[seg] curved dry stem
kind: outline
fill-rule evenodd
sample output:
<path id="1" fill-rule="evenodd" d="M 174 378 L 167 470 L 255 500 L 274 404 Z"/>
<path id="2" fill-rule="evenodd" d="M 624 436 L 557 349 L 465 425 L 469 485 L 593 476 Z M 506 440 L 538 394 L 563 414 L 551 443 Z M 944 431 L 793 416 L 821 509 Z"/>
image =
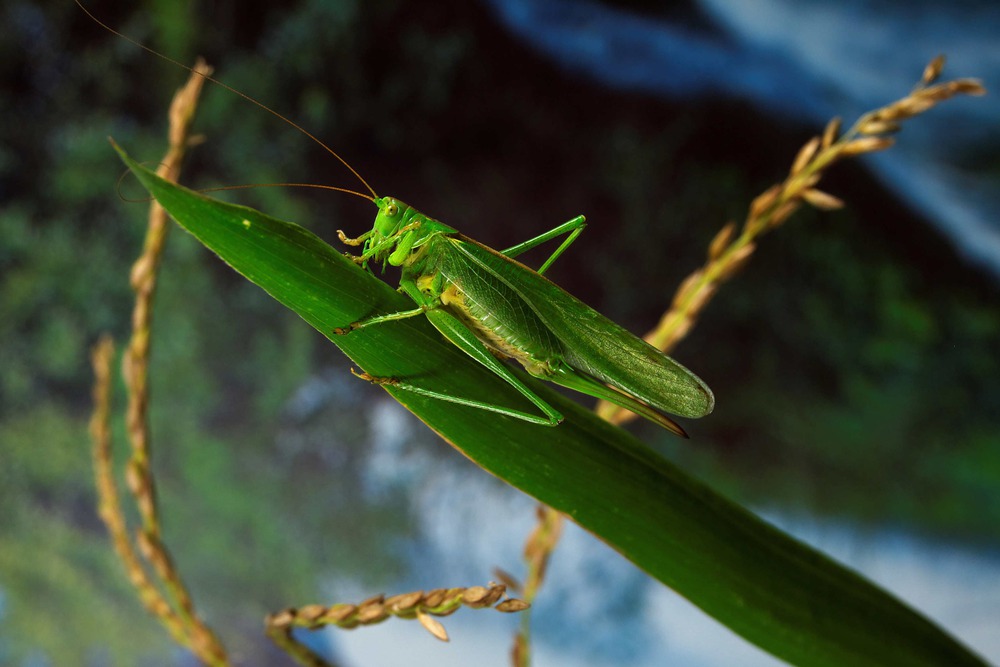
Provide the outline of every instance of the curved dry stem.
<path id="1" fill-rule="evenodd" d="M 175 641 L 187 646 L 187 637 L 181 620 L 164 598 L 160 589 L 154 584 L 130 540 L 114 476 L 110 427 L 111 385 L 111 364 L 114 354 L 114 344 L 109 335 L 103 335 L 92 351 L 92 365 L 95 376 L 93 395 L 95 407 L 90 423 L 90 433 L 93 443 L 92 453 L 98 496 L 98 514 L 108 530 L 115 550 L 125 569 L 129 580 L 136 589 L 144 607 L 161 621 Z"/>
<path id="2" fill-rule="evenodd" d="M 137 507 L 142 524 L 132 545 L 114 481 L 108 420 L 110 409 L 109 363 L 113 353 L 110 338 L 102 338 L 94 350 L 95 390 L 95 411 L 92 424 L 100 516 L 107 526 L 118 554 L 144 605 L 163 624 L 174 639 L 189 649 L 206 665 L 229 665 L 226 652 L 213 632 L 197 615 L 191 597 L 176 568 L 162 539 L 156 500 L 155 481 L 151 468 L 151 443 L 149 425 L 149 389 L 148 380 L 152 314 L 158 268 L 169 227 L 165 211 L 155 202 L 151 205 L 147 234 L 142 253 L 131 269 L 131 284 L 137 295 L 132 317 L 133 333 L 123 357 L 123 373 L 129 397 L 126 418 L 127 431 L 132 453 L 126 468 L 126 481 Z M 170 147 L 158 170 L 162 177 L 176 181 L 184 155 L 190 143 L 190 129 L 199 94 L 205 79 L 201 74 L 212 70 L 200 59 L 187 83 L 175 96 L 170 107 Z M 159 582 L 154 583 L 147 569 L 147 564 Z"/>
<path id="3" fill-rule="evenodd" d="M 565 517 L 553 508 L 540 504 L 536 510 L 537 523 L 525 542 L 523 555 L 527 568 L 527 577 L 523 586 L 504 573 L 499 573 L 509 581 L 508 585 L 516 587 L 527 604 L 533 604 L 536 596 L 543 583 L 550 559 L 556 548 L 562 533 Z M 515 636 L 511 651 L 511 664 L 515 667 L 529 667 L 531 659 L 531 612 L 529 607 L 522 616 L 520 629 Z"/>

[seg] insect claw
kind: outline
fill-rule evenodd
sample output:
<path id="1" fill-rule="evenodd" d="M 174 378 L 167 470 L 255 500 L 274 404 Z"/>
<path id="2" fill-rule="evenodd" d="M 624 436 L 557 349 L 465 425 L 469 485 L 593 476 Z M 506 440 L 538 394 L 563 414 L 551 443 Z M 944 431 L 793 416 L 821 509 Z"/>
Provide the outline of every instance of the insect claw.
<path id="1" fill-rule="evenodd" d="M 353 322 L 346 327 L 336 327 L 332 330 L 335 335 L 345 335 L 350 333 L 357 328 L 357 322 Z"/>
<path id="2" fill-rule="evenodd" d="M 340 241 L 346 245 L 355 246 L 361 245 L 365 239 L 364 235 L 360 237 L 355 238 L 347 237 L 343 231 L 338 229 L 337 234 Z"/>
<path id="3" fill-rule="evenodd" d="M 350 370 L 351 374 L 358 378 L 377 385 L 394 385 L 399 383 L 398 379 L 390 377 L 379 377 L 373 376 L 368 373 L 363 371 L 359 372 L 352 367 Z"/>

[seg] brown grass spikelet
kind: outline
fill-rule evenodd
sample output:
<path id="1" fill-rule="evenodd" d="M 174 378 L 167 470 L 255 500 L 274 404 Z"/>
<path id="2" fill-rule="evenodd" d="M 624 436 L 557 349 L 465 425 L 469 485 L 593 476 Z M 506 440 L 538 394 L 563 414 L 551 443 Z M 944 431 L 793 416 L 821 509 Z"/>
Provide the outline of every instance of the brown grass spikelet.
<path id="1" fill-rule="evenodd" d="M 691 313 L 695 314 L 700 312 L 711 299 L 717 290 L 719 285 L 717 282 L 703 284 L 701 288 L 694 292 L 688 304 Z M 691 318 L 693 325 L 693 318 Z"/>
<path id="2" fill-rule="evenodd" d="M 903 120 L 927 111 L 938 103 L 940 99 L 931 93 L 936 92 L 934 88 L 929 88 L 917 92 L 893 106 L 888 114 L 886 114 L 886 120 Z"/>
<path id="3" fill-rule="evenodd" d="M 685 304 L 690 301 L 699 285 L 704 279 L 704 275 L 702 271 L 695 271 L 684 280 L 676 292 L 673 301 L 673 306 L 678 307 Z"/>
<path id="4" fill-rule="evenodd" d="M 310 604 L 298 609 L 296 615 L 306 623 L 315 623 L 326 614 L 326 609 L 323 605 L 315 604 Z"/>
<path id="5" fill-rule="evenodd" d="M 943 69 L 946 59 L 944 54 L 939 54 L 929 62 L 922 73 L 921 82 L 923 85 L 927 85 L 931 84 L 938 79 Z"/>
<path id="6" fill-rule="evenodd" d="M 474 586 L 466 589 L 463 594 L 462 597 L 464 603 L 472 607 L 482 606 L 483 601 L 487 598 L 489 591 L 486 587 L 480 586 Z"/>
<path id="7" fill-rule="evenodd" d="M 414 592 L 396 595 L 386 599 L 385 606 L 394 614 L 403 614 L 415 608 L 420 602 L 423 597 L 423 591 L 414 591 Z"/>
<path id="8" fill-rule="evenodd" d="M 782 184 L 776 184 L 755 198 L 750 205 L 748 213 L 748 221 L 760 217 L 777 202 L 783 190 Z"/>
<path id="9" fill-rule="evenodd" d="M 266 622 L 269 627 L 282 628 L 289 627 L 294 620 L 295 616 L 294 611 L 290 609 L 286 609 L 268 615 Z"/>
<path id="10" fill-rule="evenodd" d="M 800 173 L 809 163 L 811 159 L 815 156 L 821 145 L 822 137 L 814 137 L 801 148 L 794 161 L 790 170 L 790 176 L 794 176 Z"/>
<path id="11" fill-rule="evenodd" d="M 509 598 L 499 603 L 495 608 L 498 611 L 508 613 L 520 612 L 526 610 L 530 605 L 526 602 L 522 600 L 513 598 Z"/>
<path id="12" fill-rule="evenodd" d="M 845 204 L 842 200 L 832 195 L 817 189 L 811 188 L 802 193 L 803 199 L 816 208 L 823 210 L 834 210 L 842 208 Z"/>
<path id="13" fill-rule="evenodd" d="M 871 119 L 873 120 L 864 121 L 859 124 L 858 130 L 860 134 L 867 135 L 878 135 L 896 133 L 902 128 L 898 123 L 891 121 Z"/>
<path id="14" fill-rule="evenodd" d="M 799 200 L 791 200 L 785 202 L 775 210 L 767 222 L 770 229 L 776 228 L 782 224 L 799 208 L 800 204 Z"/>
<path id="15" fill-rule="evenodd" d="M 352 604 L 346 604 L 343 603 L 330 606 L 322 617 L 322 622 L 328 624 L 339 624 L 352 615 L 356 614 L 358 607 Z"/>
<path id="16" fill-rule="evenodd" d="M 445 628 L 440 622 L 428 614 L 418 610 L 416 616 L 419 622 L 431 635 L 440 640 L 445 642 L 449 642 L 449 637 Z"/>
<path id="17" fill-rule="evenodd" d="M 357 622 L 364 625 L 377 623 L 387 618 L 389 614 L 383 601 L 383 596 L 377 596 L 366 601 L 359 605 L 356 615 Z"/>
<path id="18" fill-rule="evenodd" d="M 434 589 L 426 594 L 424 597 L 424 605 L 431 609 L 442 605 L 447 595 L 447 589 Z"/>
<path id="19" fill-rule="evenodd" d="M 818 183 L 821 177 L 820 173 L 812 172 L 814 173 L 803 173 L 789 182 L 786 182 L 784 190 L 784 198 L 787 200 L 800 195 L 802 191 L 812 187 Z"/>
<path id="20" fill-rule="evenodd" d="M 842 157 L 854 156 L 887 149 L 894 145 L 895 139 L 888 137 L 867 136 L 853 140 L 843 146 L 841 153 Z"/>
<path id="21" fill-rule="evenodd" d="M 827 123 L 822 136 L 821 147 L 822 151 L 830 148 L 839 137 L 842 124 L 842 119 L 839 117 L 835 117 Z"/>
<path id="22" fill-rule="evenodd" d="M 476 586 L 467 588 L 463 594 L 462 599 L 465 605 L 474 608 L 480 608 L 493 606 L 505 592 L 506 588 L 501 584 L 497 584 L 491 583 L 489 587 Z"/>
<path id="23" fill-rule="evenodd" d="M 974 96 L 982 96 L 986 94 L 987 90 L 983 84 L 979 81 L 974 79 L 961 79 L 951 82 L 950 87 L 954 94 L 962 94 Z"/>
<path id="24" fill-rule="evenodd" d="M 508 590 L 514 591 L 516 593 L 520 592 L 523 588 L 522 584 L 515 576 L 499 567 L 495 567 L 493 570 L 493 576 L 501 583 L 506 586 Z"/>
<path id="25" fill-rule="evenodd" d="M 756 244 L 752 243 L 748 243 L 735 250 L 730 256 L 727 263 L 721 268 L 717 279 L 720 283 L 730 279 L 746 266 L 750 258 L 756 249 Z"/>
<path id="26" fill-rule="evenodd" d="M 736 233 L 736 222 L 730 221 L 718 232 L 711 242 L 707 253 L 709 261 L 717 260 L 730 245 Z"/>

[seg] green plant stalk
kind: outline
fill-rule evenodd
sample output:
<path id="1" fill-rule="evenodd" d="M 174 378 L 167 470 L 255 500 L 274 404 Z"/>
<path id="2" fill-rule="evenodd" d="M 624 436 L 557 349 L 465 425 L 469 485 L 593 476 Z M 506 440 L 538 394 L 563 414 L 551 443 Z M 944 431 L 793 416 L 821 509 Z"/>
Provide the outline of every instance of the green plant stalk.
<path id="1" fill-rule="evenodd" d="M 854 572 L 782 532 L 680 471 L 621 429 L 611 426 L 575 403 L 522 374 L 523 380 L 567 418 L 558 428 L 549 428 L 498 415 L 484 418 L 482 411 L 384 386 L 389 393 L 456 448 L 486 470 L 567 515 L 616 549 L 633 563 L 754 644 L 795 665 L 985 665 L 983 661 L 925 617 Z M 338 345 L 362 369 L 373 376 L 419 378 L 441 391 L 529 410 L 529 404 L 515 389 L 444 341 L 424 318 L 410 318 L 336 337 L 332 330 L 376 313 L 396 312 L 411 307 L 407 298 L 367 273 L 309 231 L 244 207 L 218 202 L 162 180 L 121 153 L 124 160 L 148 190 L 179 223 L 236 270 L 261 287 Z"/>

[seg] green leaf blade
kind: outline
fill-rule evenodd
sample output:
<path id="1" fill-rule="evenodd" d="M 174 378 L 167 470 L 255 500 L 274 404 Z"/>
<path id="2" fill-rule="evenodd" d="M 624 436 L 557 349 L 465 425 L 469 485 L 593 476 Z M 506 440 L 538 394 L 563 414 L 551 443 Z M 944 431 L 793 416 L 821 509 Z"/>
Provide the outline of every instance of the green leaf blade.
<path id="1" fill-rule="evenodd" d="M 525 382 L 567 417 L 563 425 L 548 428 L 386 387 L 387 391 L 456 448 L 486 470 L 567 515 L 643 569 L 743 637 L 792 664 L 840 667 L 844 665 L 985 665 L 983 661 L 933 623 L 872 583 L 787 535 L 688 476 L 626 433 L 532 379 Z M 305 229 L 241 207 L 212 200 L 162 180 L 121 153 L 124 161 L 150 192 L 180 224 L 242 275 L 254 282 L 337 344 L 357 364 L 372 375 L 398 377 L 455 395 L 530 410 L 531 406 L 513 388 L 446 343 L 424 318 L 417 317 L 362 329 L 341 337 L 332 331 L 371 314 L 410 309 L 413 303 Z"/>

